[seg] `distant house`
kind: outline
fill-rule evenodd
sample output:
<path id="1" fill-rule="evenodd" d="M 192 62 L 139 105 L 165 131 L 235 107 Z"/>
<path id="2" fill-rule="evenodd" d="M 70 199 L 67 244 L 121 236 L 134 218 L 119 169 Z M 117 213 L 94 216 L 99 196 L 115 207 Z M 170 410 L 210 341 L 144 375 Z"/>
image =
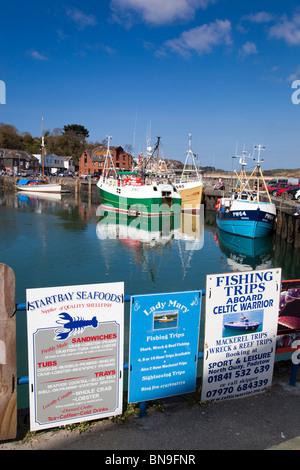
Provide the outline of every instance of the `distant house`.
<path id="1" fill-rule="evenodd" d="M 44 168 L 45 172 L 51 174 L 59 172 L 69 171 L 74 172 L 75 170 L 75 164 L 73 158 L 69 156 L 59 156 L 55 154 L 44 154 Z M 42 167 L 42 154 L 36 154 L 34 155 L 39 161 L 40 167 Z"/>
<path id="2" fill-rule="evenodd" d="M 86 175 L 100 174 L 104 171 L 105 157 L 108 149 L 104 146 L 100 146 L 92 150 L 86 150 L 81 156 L 79 162 L 79 176 Z M 132 156 L 124 151 L 121 146 L 110 146 L 110 150 L 115 168 L 118 170 L 130 171 L 132 168 Z"/>
<path id="3" fill-rule="evenodd" d="M 39 171 L 39 163 L 38 159 L 26 151 L 20 150 L 6 149 L 0 148 L 0 170 L 10 172 L 12 172 L 16 174 L 23 171 L 31 171 L 35 173 Z"/>
<path id="4" fill-rule="evenodd" d="M 76 170 L 76 166 L 72 156 L 64 156 L 62 157 L 64 160 L 64 167 L 65 171 L 68 171 L 74 173 Z"/>

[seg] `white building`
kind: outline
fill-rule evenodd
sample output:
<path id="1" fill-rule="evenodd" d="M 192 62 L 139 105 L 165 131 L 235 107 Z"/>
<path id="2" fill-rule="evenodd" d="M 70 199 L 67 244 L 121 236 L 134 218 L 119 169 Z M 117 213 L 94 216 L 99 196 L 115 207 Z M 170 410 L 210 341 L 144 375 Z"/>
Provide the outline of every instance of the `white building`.
<path id="1" fill-rule="evenodd" d="M 74 161 L 73 161 L 72 157 L 68 157 L 58 156 L 55 154 L 48 154 L 44 155 L 44 171 L 52 174 L 53 173 L 68 171 L 75 171 Z M 39 161 L 40 166 L 42 166 L 42 155 L 40 154 L 34 154 L 34 155 Z"/>

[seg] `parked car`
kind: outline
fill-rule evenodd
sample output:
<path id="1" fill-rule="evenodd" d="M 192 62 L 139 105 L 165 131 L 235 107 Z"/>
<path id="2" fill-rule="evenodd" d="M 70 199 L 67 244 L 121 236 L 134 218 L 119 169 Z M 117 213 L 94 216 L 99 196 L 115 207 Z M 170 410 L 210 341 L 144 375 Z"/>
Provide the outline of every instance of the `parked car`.
<path id="1" fill-rule="evenodd" d="M 300 188 L 295 194 L 295 198 L 299 203 L 300 201 Z"/>
<path id="2" fill-rule="evenodd" d="M 294 199 L 294 196 L 296 192 L 300 189 L 300 184 L 297 184 L 293 185 L 289 188 L 285 188 L 278 190 L 277 195 L 277 196 L 281 196 L 283 194 L 281 193 L 286 193 L 288 198 L 290 199 Z"/>
<path id="3" fill-rule="evenodd" d="M 91 178 L 91 175 L 89 174 L 82 174 L 81 176 L 80 174 L 80 179 L 87 180 L 85 179 Z"/>
<path id="4" fill-rule="evenodd" d="M 274 196 L 277 196 L 278 191 L 281 189 L 289 189 L 292 185 L 288 183 L 275 183 L 277 184 L 267 185 L 267 189 L 270 194 Z M 263 187 L 260 189 L 264 189 Z"/>

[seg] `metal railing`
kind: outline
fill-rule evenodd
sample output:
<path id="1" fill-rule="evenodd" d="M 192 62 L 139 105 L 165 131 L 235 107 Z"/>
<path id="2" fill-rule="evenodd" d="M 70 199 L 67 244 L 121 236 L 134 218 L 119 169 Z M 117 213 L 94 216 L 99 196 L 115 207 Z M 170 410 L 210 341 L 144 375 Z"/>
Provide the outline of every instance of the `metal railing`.
<path id="1" fill-rule="evenodd" d="M 289 384 L 292 386 L 296 386 L 296 381 L 298 368 L 298 364 L 292 363 L 290 376 L 290 380 Z M 146 414 L 146 402 L 139 402 L 139 416 L 143 418 Z M 17 379 L 17 385 L 29 384 L 29 376 L 24 376 Z M 16 305 L 15 311 L 27 311 L 27 303 L 20 303 Z M 135 295 L 124 295 L 124 302 L 130 302 L 132 297 Z M 123 365 L 123 370 L 129 370 L 129 363 L 125 362 Z M 198 352 L 197 359 L 203 359 L 203 352 Z M 203 297 L 205 294 L 205 289 L 200 290 Z"/>

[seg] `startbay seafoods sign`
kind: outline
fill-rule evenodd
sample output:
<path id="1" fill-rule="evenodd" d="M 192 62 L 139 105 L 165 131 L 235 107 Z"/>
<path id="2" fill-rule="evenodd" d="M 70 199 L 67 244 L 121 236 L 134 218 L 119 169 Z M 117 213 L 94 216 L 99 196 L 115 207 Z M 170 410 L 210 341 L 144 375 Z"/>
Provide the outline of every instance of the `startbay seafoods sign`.
<path id="1" fill-rule="evenodd" d="M 202 401 L 218 401 L 226 399 L 237 398 L 263 392 L 271 385 L 272 379 L 276 346 L 277 328 L 281 282 L 281 269 L 269 269 L 265 270 L 212 275 L 206 276 L 206 298 L 205 331 L 203 367 Z"/>
<path id="2" fill-rule="evenodd" d="M 27 303 L 28 354 L 29 374 L 30 430 L 38 430 L 95 419 L 122 414 L 123 378 L 124 283 L 114 283 L 32 289 L 26 291 Z"/>

